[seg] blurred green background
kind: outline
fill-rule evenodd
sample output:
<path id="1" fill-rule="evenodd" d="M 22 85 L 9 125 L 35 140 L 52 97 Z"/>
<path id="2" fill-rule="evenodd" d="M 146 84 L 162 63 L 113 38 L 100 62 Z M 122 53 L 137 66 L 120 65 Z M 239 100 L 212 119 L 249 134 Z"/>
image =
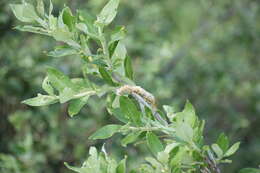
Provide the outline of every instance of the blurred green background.
<path id="1" fill-rule="evenodd" d="M 133 0 L 122 0 L 118 15 L 113 25 L 125 25 L 128 32 L 125 42 L 130 55 L 133 59 L 136 80 L 138 84 L 155 94 L 160 106 L 166 104 L 174 106 L 177 110 L 181 109 L 185 101 L 189 99 L 194 105 L 199 116 L 206 121 L 206 130 L 205 137 L 208 144 L 215 141 L 220 132 L 224 131 L 233 141 L 241 141 L 241 149 L 232 157 L 233 163 L 222 167 L 223 172 L 234 173 L 244 167 L 257 167 L 260 163 L 260 42 L 260 1 L 256 0 Z M 109 116 L 105 108 L 105 102 L 96 98 L 90 99 L 88 105 L 75 118 L 68 118 L 66 104 L 62 105 L 57 104 L 47 107 L 35 108 L 26 106 L 19 103 L 24 99 L 29 98 L 41 91 L 41 83 L 46 75 L 45 71 L 47 66 L 56 66 L 72 77 L 81 76 L 79 66 L 81 62 L 78 57 L 53 58 L 47 57 L 45 51 L 52 50 L 56 43 L 50 38 L 33 34 L 19 32 L 12 28 L 20 23 L 15 19 L 10 10 L 9 3 L 20 2 L 13 0 L 1 0 L 0 5 L 0 172 L 7 173 L 65 173 L 70 172 L 63 165 L 64 161 L 74 164 L 79 164 L 86 158 L 89 146 L 94 145 L 100 148 L 104 141 L 91 141 L 87 139 L 90 134 L 103 125 L 116 121 L 113 117 Z M 111 140 L 106 141 L 106 147 L 109 153 L 121 158 L 126 154 L 129 154 L 129 167 L 135 166 L 137 162 L 141 162 L 147 151 L 145 146 L 122 148 L 119 142 L 120 136 L 116 136 Z M 84 10 L 95 16 L 107 1 L 103 0 L 53 0 L 56 16 L 65 3 L 75 12 L 78 9 Z"/>

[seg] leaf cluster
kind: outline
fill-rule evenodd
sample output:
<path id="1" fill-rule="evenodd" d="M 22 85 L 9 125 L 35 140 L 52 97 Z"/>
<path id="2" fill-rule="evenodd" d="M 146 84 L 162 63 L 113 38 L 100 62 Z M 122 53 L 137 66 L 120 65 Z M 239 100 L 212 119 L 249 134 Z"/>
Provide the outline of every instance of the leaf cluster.
<path id="1" fill-rule="evenodd" d="M 145 143 L 152 153 L 152 157 L 147 157 L 145 163 L 131 173 L 139 172 L 142 173 L 158 173 L 163 172 L 174 173 L 213 172 L 220 173 L 219 164 L 232 162 L 227 158 L 235 153 L 239 147 L 239 142 L 230 146 L 229 141 L 226 135 L 221 134 L 215 143 L 211 145 L 205 145 L 203 134 L 205 122 L 199 119 L 191 103 L 188 100 L 184 108 L 181 112 L 176 112 L 173 107 L 165 105 L 163 111 L 151 104 L 146 96 L 151 94 L 141 88 L 138 92 L 132 88 L 127 92 L 120 94 L 116 91 L 127 85 L 136 86 L 133 80 L 133 72 L 131 59 L 127 54 L 123 41 L 125 34 L 125 27 L 119 27 L 115 28 L 112 33 L 107 32 L 108 26 L 115 18 L 119 4 L 119 0 L 110 0 L 97 16 L 96 20 L 90 19 L 80 11 L 73 15 L 69 7 L 65 7 L 56 18 L 53 14 L 53 6 L 50 0 L 48 13 L 42 1 L 38 1 L 36 8 L 31 4 L 24 2 L 20 4 L 12 4 L 11 7 L 17 19 L 30 25 L 15 27 L 20 30 L 49 36 L 62 43 L 63 45 L 48 53 L 52 57 L 61 57 L 69 55 L 78 55 L 82 60 L 82 70 L 83 78 L 70 78 L 61 71 L 51 67 L 47 69 L 47 77 L 43 80 L 42 87 L 47 94 L 39 94 L 35 97 L 22 102 L 31 106 L 44 106 L 56 103 L 64 103 L 69 102 L 68 114 L 71 116 L 78 114 L 82 107 L 87 103 L 90 96 L 94 95 L 106 97 L 107 103 L 107 109 L 110 114 L 119 120 L 120 124 L 110 124 L 103 127 L 90 136 L 89 138 L 94 140 L 101 139 L 107 139 L 118 133 L 124 136 L 120 143 L 124 147 L 132 143 Z M 107 155 L 105 150 L 99 154 L 93 146 L 89 151 L 90 155 L 80 168 L 69 166 L 66 162 L 65 164 L 68 168 L 76 172 L 83 173 L 97 172 L 108 173 L 126 173 L 126 158 L 118 163 Z M 90 76 L 96 80 L 90 80 Z"/>

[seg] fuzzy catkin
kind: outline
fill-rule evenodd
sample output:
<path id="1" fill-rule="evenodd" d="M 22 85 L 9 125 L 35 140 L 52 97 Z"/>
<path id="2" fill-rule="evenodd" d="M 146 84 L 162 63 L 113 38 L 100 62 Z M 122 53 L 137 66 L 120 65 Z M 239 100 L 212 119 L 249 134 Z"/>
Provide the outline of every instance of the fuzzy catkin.
<path id="1" fill-rule="evenodd" d="M 154 107 L 157 107 L 154 105 L 156 105 L 154 96 L 150 93 L 145 90 L 139 86 L 135 86 L 125 85 L 121 87 L 116 90 L 117 95 L 132 94 L 134 93 L 140 96 L 148 103 Z"/>

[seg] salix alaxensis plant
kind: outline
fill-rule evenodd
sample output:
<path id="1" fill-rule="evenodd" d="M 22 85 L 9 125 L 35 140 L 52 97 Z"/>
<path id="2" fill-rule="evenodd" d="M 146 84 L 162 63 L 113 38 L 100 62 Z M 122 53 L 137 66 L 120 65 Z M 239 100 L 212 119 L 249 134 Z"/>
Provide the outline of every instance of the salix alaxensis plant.
<path id="1" fill-rule="evenodd" d="M 211 145 L 206 145 L 203 140 L 203 133 L 205 122 L 198 118 L 192 105 L 188 100 L 182 112 L 175 112 L 171 106 L 164 105 L 162 111 L 158 107 L 159 103 L 156 102 L 156 98 L 150 93 L 141 87 L 136 85 L 134 81 L 131 60 L 127 53 L 123 40 L 125 36 L 125 28 L 121 26 L 117 27 L 110 32 L 108 26 L 112 22 L 116 15 L 119 3 L 119 0 L 110 0 L 96 17 L 95 21 L 84 12 L 78 11 L 74 16 L 68 6 L 64 8 L 57 17 L 52 14 L 53 7 L 50 0 L 47 10 L 41 0 L 38 0 L 35 6 L 24 1 L 20 4 L 12 4 L 11 7 L 17 19 L 26 24 L 15 28 L 20 30 L 49 36 L 62 43 L 52 51 L 47 54 L 53 57 L 61 57 L 69 55 L 73 55 L 82 59 L 82 78 L 70 78 L 60 71 L 50 66 L 47 70 L 47 75 L 42 84 L 45 93 L 22 102 L 31 106 L 44 106 L 56 103 L 64 103 L 68 102 L 68 114 L 72 117 L 79 113 L 82 107 L 86 105 L 91 96 L 96 95 L 102 99 L 107 99 L 107 109 L 110 114 L 119 120 L 120 123 L 106 125 L 90 136 L 93 140 L 109 138 L 116 133 L 120 133 L 124 136 L 121 141 L 123 147 L 135 142 L 144 141 L 151 152 L 153 157 L 147 157 L 143 164 L 139 166 L 134 170 L 128 170 L 132 173 L 193 173 L 197 172 L 206 173 L 221 173 L 219 165 L 223 163 L 231 163 L 227 158 L 235 153 L 239 146 L 239 141 L 231 146 L 226 135 L 220 134 L 216 142 Z M 97 152 L 96 147 L 91 147 L 89 151 L 89 157 L 81 167 L 73 167 L 65 163 L 68 168 L 76 172 L 83 173 L 123 173 L 127 172 L 126 163 L 126 158 L 118 162 L 109 156 L 103 147 L 102 152 Z"/>

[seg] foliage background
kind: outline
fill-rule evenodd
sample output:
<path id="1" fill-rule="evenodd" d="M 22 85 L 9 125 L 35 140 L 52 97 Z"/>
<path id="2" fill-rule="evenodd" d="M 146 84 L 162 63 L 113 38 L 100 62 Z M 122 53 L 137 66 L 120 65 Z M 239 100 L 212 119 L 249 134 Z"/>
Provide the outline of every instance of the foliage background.
<path id="1" fill-rule="evenodd" d="M 125 41 L 130 55 L 133 59 L 136 80 L 138 84 L 155 94 L 160 106 L 165 104 L 173 105 L 178 111 L 188 98 L 195 106 L 199 116 L 206 120 L 206 139 L 209 143 L 216 139 L 218 134 L 223 131 L 234 141 L 241 141 L 241 147 L 237 154 L 233 156 L 233 164 L 223 167 L 223 172 L 235 173 L 242 167 L 257 167 L 260 163 L 260 66 L 259 56 L 260 52 L 260 3 L 256 0 L 201 0 L 197 1 L 187 0 L 122 0 L 118 15 L 114 24 L 126 26 L 128 33 Z M 0 1 L 0 126 L 0 172 L 11 173 L 15 172 L 30 173 L 38 172 L 61 173 L 69 172 L 63 165 L 64 161 L 76 164 L 81 163 L 86 156 L 90 145 L 95 145 L 100 148 L 103 141 L 92 141 L 87 139 L 89 135 L 102 125 L 116 121 L 113 117 L 109 116 L 104 107 L 105 102 L 91 99 L 86 107 L 75 118 L 69 118 L 66 112 L 67 105 L 54 105 L 49 107 L 37 108 L 28 107 L 19 103 L 24 99 L 29 98 L 41 90 L 41 83 L 45 75 L 46 66 L 56 66 L 72 77 L 76 77 L 80 75 L 78 67 L 81 61 L 76 57 L 56 58 L 48 57 L 44 52 L 52 49 L 55 44 L 53 40 L 42 36 L 16 31 L 12 27 L 19 24 L 12 14 L 8 4 L 19 1 Z M 106 149 L 120 159 L 125 154 L 129 154 L 129 164 L 134 167 L 146 153 L 146 147 L 141 145 L 137 147 L 130 146 L 126 152 L 119 144 L 119 135 L 111 140 L 106 141 Z M 74 10 L 78 9 L 85 10 L 94 15 L 99 11 L 106 1 L 102 0 L 73 0 L 53 0 L 56 15 L 62 6 L 66 4 Z"/>

